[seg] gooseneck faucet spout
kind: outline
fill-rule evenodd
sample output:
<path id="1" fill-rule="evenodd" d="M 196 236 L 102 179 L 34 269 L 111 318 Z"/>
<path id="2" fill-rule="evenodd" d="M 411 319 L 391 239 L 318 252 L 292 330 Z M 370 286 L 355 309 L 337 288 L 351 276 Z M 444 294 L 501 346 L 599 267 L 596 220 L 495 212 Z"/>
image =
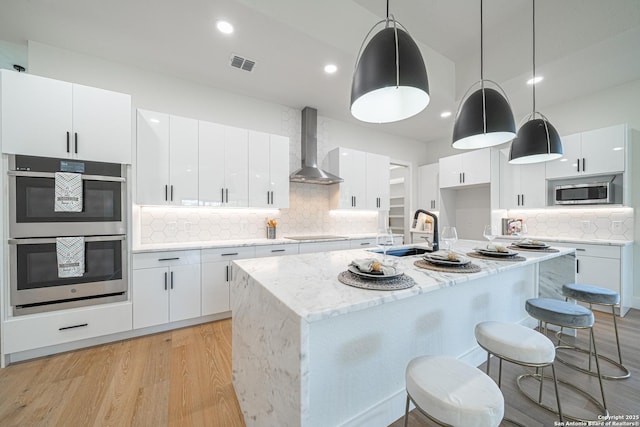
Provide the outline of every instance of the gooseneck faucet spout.
<path id="1" fill-rule="evenodd" d="M 420 213 L 422 213 L 432 218 L 434 223 L 433 230 L 433 236 L 432 249 L 434 252 L 439 250 L 438 224 L 438 219 L 436 215 L 432 213 L 422 209 L 417 209 L 414 215 L 413 228 L 416 228 L 418 218 Z"/>

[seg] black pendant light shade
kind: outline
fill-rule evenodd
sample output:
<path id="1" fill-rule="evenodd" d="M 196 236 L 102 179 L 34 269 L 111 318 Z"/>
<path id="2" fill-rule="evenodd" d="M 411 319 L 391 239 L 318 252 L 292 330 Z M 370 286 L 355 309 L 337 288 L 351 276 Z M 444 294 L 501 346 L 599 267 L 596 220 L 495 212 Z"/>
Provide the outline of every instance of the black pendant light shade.
<path id="1" fill-rule="evenodd" d="M 398 22 L 383 20 L 375 25 L 386 22 L 390 25 L 380 31 L 372 38 L 359 57 L 353 77 L 351 96 L 351 113 L 358 120 L 373 123 L 384 123 L 402 120 L 418 114 L 427 106 L 430 100 L 428 79 L 425 65 L 419 48 L 407 32 L 397 26 Z"/>
<path id="2" fill-rule="evenodd" d="M 462 103 L 455 120 L 453 132 L 453 147 L 461 149 L 475 149 L 497 145 L 511 141 L 515 136 L 515 121 L 509 104 L 505 97 L 496 89 L 486 87 L 482 87 L 474 92 Z"/>
<path id="3" fill-rule="evenodd" d="M 518 131 L 516 139 L 513 140 L 510 151 L 509 163 L 514 164 L 526 164 L 543 162 L 557 159 L 562 157 L 563 151 L 560 137 L 557 131 L 549 121 L 544 118 L 532 119 L 523 124 Z"/>

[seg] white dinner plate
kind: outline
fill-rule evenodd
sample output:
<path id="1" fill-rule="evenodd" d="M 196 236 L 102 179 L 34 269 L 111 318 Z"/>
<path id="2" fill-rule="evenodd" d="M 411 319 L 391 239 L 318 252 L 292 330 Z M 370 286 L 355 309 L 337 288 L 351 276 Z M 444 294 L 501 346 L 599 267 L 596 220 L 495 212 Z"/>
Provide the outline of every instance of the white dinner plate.
<path id="1" fill-rule="evenodd" d="M 389 279 L 397 277 L 403 274 L 403 272 L 395 269 L 395 273 L 388 275 L 384 275 L 381 273 L 363 272 L 354 265 L 348 265 L 348 271 L 358 276 L 363 277 L 369 279 Z M 395 267 L 391 267 L 387 266 L 387 268 L 393 268 Z"/>
<path id="2" fill-rule="evenodd" d="M 527 249 L 546 249 L 550 246 L 544 243 L 540 244 L 526 243 L 514 243 L 514 247 L 515 246 Z"/>
<path id="3" fill-rule="evenodd" d="M 518 252 L 510 250 L 511 249 L 506 249 L 506 252 L 502 252 L 493 250 L 491 250 L 484 248 L 475 248 L 474 250 L 479 253 L 483 255 L 497 257 L 511 257 L 519 254 L 518 253 Z"/>
<path id="4" fill-rule="evenodd" d="M 454 261 L 445 258 L 437 255 L 429 254 L 423 256 L 423 259 L 429 262 L 437 265 L 450 266 L 463 266 L 468 264 L 472 261 L 468 258 L 460 255 L 457 255 L 458 260 Z"/>

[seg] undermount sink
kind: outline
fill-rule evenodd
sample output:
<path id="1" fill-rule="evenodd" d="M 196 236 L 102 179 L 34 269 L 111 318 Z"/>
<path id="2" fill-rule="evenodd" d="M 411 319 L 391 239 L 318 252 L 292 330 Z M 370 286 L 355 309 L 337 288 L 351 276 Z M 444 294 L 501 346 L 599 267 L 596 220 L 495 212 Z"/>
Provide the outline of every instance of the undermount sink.
<path id="1" fill-rule="evenodd" d="M 387 251 L 387 255 L 391 256 L 400 257 L 419 255 L 429 252 L 429 250 L 421 247 L 406 247 L 393 249 Z M 383 253 L 383 250 L 372 250 L 372 252 L 379 253 Z"/>

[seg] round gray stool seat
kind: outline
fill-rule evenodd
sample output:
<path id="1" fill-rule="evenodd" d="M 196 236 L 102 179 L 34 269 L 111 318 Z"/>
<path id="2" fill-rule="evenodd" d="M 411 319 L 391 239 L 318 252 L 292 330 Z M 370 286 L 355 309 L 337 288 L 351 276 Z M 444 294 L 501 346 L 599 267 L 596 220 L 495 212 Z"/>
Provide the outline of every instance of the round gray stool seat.
<path id="1" fill-rule="evenodd" d="M 410 360 L 406 370 L 407 406 L 405 413 L 405 427 L 407 422 L 409 399 L 414 402 L 417 408 L 423 413 L 439 423 L 454 426 L 474 426 L 481 427 L 498 426 L 504 414 L 504 399 L 500 390 L 490 377 L 477 368 L 452 357 L 444 356 L 421 356 Z"/>
<path id="2" fill-rule="evenodd" d="M 563 295 L 569 298 L 588 303 L 596 304 L 613 305 L 619 304 L 620 300 L 620 295 L 615 291 L 600 287 L 576 283 L 562 285 L 562 291 Z"/>
<path id="3" fill-rule="evenodd" d="M 592 311 L 579 305 L 563 301 L 547 298 L 533 298 L 526 301 L 525 307 L 527 312 L 536 319 L 542 322 L 554 324 L 560 326 L 575 328 L 589 328 L 593 326 L 595 318 Z"/>

